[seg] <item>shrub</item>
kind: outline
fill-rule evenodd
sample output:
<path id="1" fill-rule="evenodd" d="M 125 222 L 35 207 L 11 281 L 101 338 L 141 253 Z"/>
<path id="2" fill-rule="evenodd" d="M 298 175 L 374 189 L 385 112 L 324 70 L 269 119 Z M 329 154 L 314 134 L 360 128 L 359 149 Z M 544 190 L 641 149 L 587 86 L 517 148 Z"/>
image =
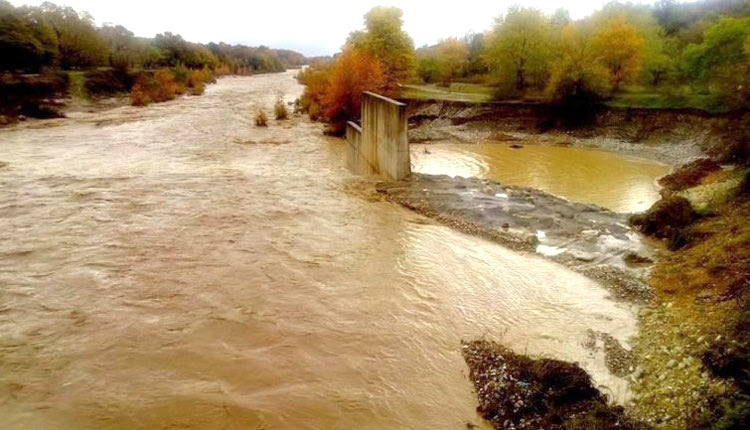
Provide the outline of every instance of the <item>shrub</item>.
<path id="1" fill-rule="evenodd" d="M 332 63 L 328 62 L 317 62 L 312 65 L 300 71 L 297 77 L 298 82 L 306 87 L 299 103 L 301 111 L 308 113 L 311 120 L 316 121 L 321 119 L 321 109 L 323 102 L 323 97 L 330 86 L 330 82 Z"/>
<path id="2" fill-rule="evenodd" d="M 281 95 L 279 95 L 274 106 L 275 116 L 276 120 L 284 120 L 288 118 L 288 111 L 283 98 Z"/>
<path id="3" fill-rule="evenodd" d="M 154 79 L 156 83 L 155 89 L 155 93 L 153 98 L 155 102 L 160 102 L 172 100 L 175 98 L 178 93 L 178 86 L 174 79 L 174 76 L 172 72 L 166 69 L 159 69 L 154 75 Z"/>
<path id="4" fill-rule="evenodd" d="M 186 78 L 186 85 L 190 94 L 193 95 L 200 95 L 204 93 L 205 89 L 205 84 L 210 81 L 215 79 L 211 73 L 207 68 L 202 70 L 193 70 L 189 72 Z"/>
<path id="5" fill-rule="evenodd" d="M 326 120 L 330 125 L 329 133 L 339 135 L 345 131 L 346 122 L 359 117 L 361 113 L 361 94 L 366 91 L 380 92 L 384 89 L 386 81 L 382 66 L 376 58 L 366 52 L 348 48 L 339 56 L 331 72 L 330 86 L 323 96 L 323 113 Z"/>
<path id="6" fill-rule="evenodd" d="M 137 82 L 133 87 L 131 91 L 131 105 L 136 106 L 145 106 L 151 103 L 152 101 L 151 99 L 144 90 L 142 82 Z"/>
<path id="7" fill-rule="evenodd" d="M 186 67 L 180 63 L 174 67 L 173 72 L 173 76 L 176 83 L 182 84 L 186 84 L 191 71 Z"/>
<path id="8" fill-rule="evenodd" d="M 125 70 L 119 69 L 113 69 L 111 70 L 95 70 L 84 73 L 84 85 L 85 93 L 90 96 L 109 96 L 122 93 L 126 93 L 132 90 L 136 78 Z"/>
<path id="9" fill-rule="evenodd" d="M 702 158 L 689 163 L 680 167 L 673 172 L 659 179 L 659 184 L 667 191 L 673 192 L 680 191 L 699 185 L 702 179 L 711 173 L 716 172 L 721 170 L 721 165 L 717 162 L 709 158 Z"/>
<path id="10" fill-rule="evenodd" d="M 385 88 L 386 81 L 382 65 L 374 56 L 363 50 L 347 47 L 336 59 L 334 63 L 319 63 L 309 67 L 299 73 L 297 81 L 306 86 L 304 94 L 300 99 L 300 108 L 307 112 L 311 120 L 315 121 L 320 119 L 329 123 L 328 133 L 339 135 L 344 132 L 346 122 L 359 117 L 361 109 L 360 96 L 365 91 L 382 92 Z"/>
<path id="11" fill-rule="evenodd" d="M 260 109 L 256 114 L 255 119 L 255 123 L 257 127 L 267 127 L 268 125 L 268 119 L 266 114 L 264 110 Z"/>
<path id="12" fill-rule="evenodd" d="M 175 83 L 173 73 L 166 69 L 161 69 L 155 72 L 153 76 L 147 73 L 141 74 L 137 79 L 131 91 L 131 104 L 134 106 L 144 106 L 154 102 L 162 102 L 174 99 L 178 93 L 178 84 Z"/>
<path id="13" fill-rule="evenodd" d="M 654 204 L 649 210 L 642 214 L 633 215 L 630 219 L 630 223 L 634 226 L 639 228 L 643 233 L 649 235 L 662 239 L 670 239 L 670 248 L 675 248 L 685 244 L 681 241 L 684 239 L 680 234 L 681 229 L 691 224 L 699 218 L 693 209 L 689 201 L 683 197 L 667 197 Z"/>

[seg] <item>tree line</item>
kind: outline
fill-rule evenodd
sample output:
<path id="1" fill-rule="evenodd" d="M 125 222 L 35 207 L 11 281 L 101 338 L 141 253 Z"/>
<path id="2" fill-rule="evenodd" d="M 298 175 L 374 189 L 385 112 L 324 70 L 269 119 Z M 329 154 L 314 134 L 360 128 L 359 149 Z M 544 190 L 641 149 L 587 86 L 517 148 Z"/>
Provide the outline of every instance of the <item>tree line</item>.
<path id="1" fill-rule="evenodd" d="M 352 33 L 340 53 L 331 61 L 317 63 L 299 77 L 308 87 L 300 105 L 313 116 L 331 123 L 333 133 L 343 130 L 342 118 L 357 117 L 359 93 L 364 90 L 379 91 L 390 96 L 397 96 L 399 84 L 431 84 L 448 86 L 453 82 L 472 82 L 491 86 L 496 99 L 528 99 L 559 103 L 574 102 L 592 104 L 628 92 L 655 94 L 668 102 L 701 96 L 723 110 L 745 108 L 750 104 L 750 3 L 746 0 L 704 0 L 692 3 L 681 3 L 676 0 L 661 0 L 652 5 L 612 1 L 583 19 L 573 20 L 564 8 L 550 14 L 535 8 L 515 5 L 498 17 L 492 27 L 483 33 L 443 39 L 438 44 L 415 49 L 412 40 L 402 29 L 402 12 L 396 8 L 375 8 L 365 15 L 365 29 Z"/>
<path id="2" fill-rule="evenodd" d="M 305 56 L 292 51 L 272 49 L 264 46 L 256 47 L 212 43 L 205 45 L 186 41 L 179 35 L 166 32 L 151 38 L 136 37 L 131 31 L 120 25 L 104 25 L 98 28 L 90 14 L 47 2 L 39 6 L 23 6 L 15 7 L 5 0 L 0 0 L 0 71 L 37 73 L 45 69 L 75 70 L 108 67 L 123 69 L 154 69 L 162 67 L 174 67 L 179 64 L 192 69 L 206 68 L 228 74 L 233 73 L 243 74 L 281 71 L 306 64 Z"/>

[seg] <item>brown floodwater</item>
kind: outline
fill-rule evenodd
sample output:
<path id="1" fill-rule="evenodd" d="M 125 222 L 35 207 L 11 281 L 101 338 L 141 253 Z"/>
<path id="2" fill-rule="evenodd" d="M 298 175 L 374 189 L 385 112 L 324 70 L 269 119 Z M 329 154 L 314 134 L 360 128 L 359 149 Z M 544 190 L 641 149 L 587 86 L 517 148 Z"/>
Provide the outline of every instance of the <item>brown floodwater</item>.
<path id="1" fill-rule="evenodd" d="M 588 329 L 610 333 L 624 343 L 636 331 L 633 310 L 609 300 L 606 292 L 595 283 L 563 267 L 535 256 L 515 253 L 493 243 L 459 233 L 395 205 L 366 198 L 367 183 L 345 171 L 342 141 L 323 137 L 320 126 L 299 118 L 259 130 L 252 123 L 257 108 L 270 108 L 278 92 L 291 101 L 302 91 L 291 73 L 221 80 L 203 95 L 142 108 L 124 107 L 101 113 L 77 113 L 67 119 L 30 123 L 0 132 L 0 204 L 0 416 L 6 429 L 245 428 L 466 428 L 467 421 L 482 425 L 460 351 L 461 339 L 496 339 L 518 351 L 577 361 L 617 400 L 627 398 L 627 383 L 607 372 L 602 355 L 584 348 Z"/>
<path id="2" fill-rule="evenodd" d="M 477 177 L 495 180 L 504 184 L 528 186 L 574 201 L 595 204 L 617 212 L 638 212 L 645 211 L 660 198 L 657 179 L 670 171 L 669 165 L 649 160 L 598 150 L 541 145 L 528 145 L 515 149 L 506 143 L 484 143 L 480 144 L 453 144 L 413 145 L 412 150 L 412 164 L 415 171 L 428 174 L 443 174 L 451 176 Z"/>

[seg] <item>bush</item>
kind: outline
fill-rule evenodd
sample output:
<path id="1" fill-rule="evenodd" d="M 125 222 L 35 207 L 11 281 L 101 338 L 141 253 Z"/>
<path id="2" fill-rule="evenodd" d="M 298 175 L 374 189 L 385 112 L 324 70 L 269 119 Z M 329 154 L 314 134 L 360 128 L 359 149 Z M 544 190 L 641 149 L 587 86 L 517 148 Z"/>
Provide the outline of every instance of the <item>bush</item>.
<path id="1" fill-rule="evenodd" d="M 255 123 L 257 127 L 267 127 L 268 125 L 268 119 L 266 114 L 264 110 L 260 109 L 256 114 L 255 119 Z"/>
<path id="2" fill-rule="evenodd" d="M 58 105 L 54 100 L 64 97 L 69 88 L 69 79 L 66 73 L 44 73 L 40 75 L 28 76 L 13 74 L 0 74 L 0 114 L 7 115 L 10 119 L 20 115 L 38 118 L 53 118 L 62 116 L 57 110 Z"/>
<path id="3" fill-rule="evenodd" d="M 376 58 L 365 52 L 361 52 L 351 48 L 345 50 L 337 59 L 330 78 L 330 86 L 323 96 L 323 113 L 326 120 L 329 124 L 329 133 L 337 135 L 343 134 L 347 121 L 359 118 L 361 113 L 361 96 L 363 92 L 368 91 L 381 92 L 385 87 L 386 81 L 382 65 Z"/>
<path id="4" fill-rule="evenodd" d="M 702 158 L 689 163 L 678 168 L 674 172 L 659 179 L 659 184 L 667 191 L 672 192 L 681 191 L 699 185 L 702 179 L 711 173 L 721 170 L 721 165 L 714 160 L 707 158 Z"/>
<path id="5" fill-rule="evenodd" d="M 140 81 L 135 84 L 131 90 L 131 106 L 145 106 L 153 102 L 153 101 L 144 89 L 144 85 L 142 81 Z"/>
<path id="6" fill-rule="evenodd" d="M 361 109 L 360 95 L 365 91 L 383 92 L 386 82 L 383 66 L 374 56 L 364 51 L 348 47 L 338 56 L 333 64 L 327 63 L 319 63 L 299 72 L 298 81 L 306 86 L 305 91 L 300 100 L 300 107 L 307 112 L 312 120 L 323 120 L 329 124 L 328 133 L 339 135 L 343 133 L 347 121 L 359 118 Z"/>
<path id="7" fill-rule="evenodd" d="M 119 69 L 112 70 L 96 70 L 87 72 L 83 75 L 85 81 L 84 86 L 86 94 L 90 96 L 108 96 L 130 92 L 136 80 L 134 76 L 125 70 Z"/>
<path id="8" fill-rule="evenodd" d="M 653 236 L 657 238 L 670 240 L 670 247 L 675 248 L 680 246 L 681 237 L 680 230 L 696 221 L 698 217 L 688 200 L 682 197 L 668 197 L 656 202 L 646 213 L 633 215 L 630 219 L 630 223 L 641 230 L 645 234 Z"/>
<path id="9" fill-rule="evenodd" d="M 144 106 L 149 104 L 172 100 L 178 95 L 189 93 L 193 95 L 201 95 L 205 90 L 205 84 L 216 82 L 213 74 L 208 68 L 191 70 L 179 65 L 173 70 L 161 69 L 152 74 L 146 72 L 139 75 L 131 89 L 131 105 L 136 106 Z"/>
<path id="10" fill-rule="evenodd" d="M 202 70 L 193 70 L 189 72 L 186 78 L 186 85 L 190 94 L 193 95 L 202 95 L 205 91 L 205 87 L 206 83 L 211 83 L 215 82 L 215 78 L 209 69 L 204 69 Z"/>
<path id="11" fill-rule="evenodd" d="M 288 111 L 283 98 L 281 95 L 279 95 L 274 106 L 275 116 L 276 120 L 284 120 L 288 118 Z"/>
<path id="12" fill-rule="evenodd" d="M 161 69 L 156 71 L 153 75 L 146 73 L 140 75 L 137 79 L 131 91 L 131 104 L 134 106 L 144 106 L 154 102 L 162 102 L 172 100 L 176 97 L 178 90 L 172 72 L 166 69 Z"/>

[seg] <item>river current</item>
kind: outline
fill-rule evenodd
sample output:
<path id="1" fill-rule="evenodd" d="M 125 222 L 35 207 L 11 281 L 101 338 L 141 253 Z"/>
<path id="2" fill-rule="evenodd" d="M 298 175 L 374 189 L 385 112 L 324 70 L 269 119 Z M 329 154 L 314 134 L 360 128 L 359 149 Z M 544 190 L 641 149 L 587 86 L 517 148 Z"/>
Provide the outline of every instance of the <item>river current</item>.
<path id="1" fill-rule="evenodd" d="M 595 282 L 537 256 L 519 254 L 482 239 L 459 233 L 400 207 L 367 196 L 368 184 L 345 171 L 342 141 L 324 137 L 319 126 L 299 117 L 263 129 L 254 127 L 253 117 L 258 107 L 270 110 L 278 93 L 291 101 L 301 93 L 293 73 L 222 79 L 201 95 L 143 108 L 125 107 L 0 130 L 0 200 L 0 414 L 4 428 L 85 429 L 165 428 L 267 429 L 286 428 L 466 428 L 466 423 L 483 425 L 475 411 L 476 401 L 460 351 L 460 340 L 483 338 L 501 341 L 516 351 L 579 362 L 609 394 L 621 401 L 627 396 L 626 382 L 607 373 L 602 355 L 584 348 L 588 330 L 608 332 L 625 344 L 636 328 L 632 309 L 614 302 Z"/>

